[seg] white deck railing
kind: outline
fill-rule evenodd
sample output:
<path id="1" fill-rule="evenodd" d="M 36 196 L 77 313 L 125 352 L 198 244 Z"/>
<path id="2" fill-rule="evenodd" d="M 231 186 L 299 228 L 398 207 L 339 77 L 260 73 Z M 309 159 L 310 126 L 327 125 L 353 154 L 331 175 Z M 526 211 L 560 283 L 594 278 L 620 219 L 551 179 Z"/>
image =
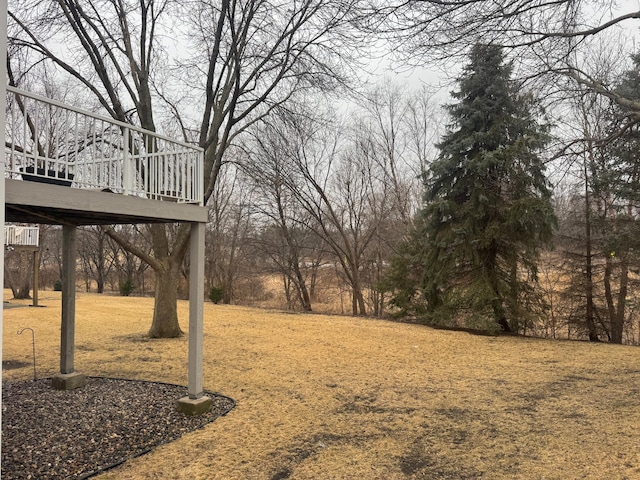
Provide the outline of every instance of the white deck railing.
<path id="1" fill-rule="evenodd" d="M 171 139 L 137 127 L 88 112 L 11 87 L 7 87 L 7 118 L 5 176 L 12 178 L 103 190 L 154 199 L 203 204 L 203 151 L 198 147 Z"/>
<path id="2" fill-rule="evenodd" d="M 5 225 L 5 235 L 4 246 L 28 246 L 37 247 L 39 244 L 39 227 L 32 227 L 16 225 Z"/>

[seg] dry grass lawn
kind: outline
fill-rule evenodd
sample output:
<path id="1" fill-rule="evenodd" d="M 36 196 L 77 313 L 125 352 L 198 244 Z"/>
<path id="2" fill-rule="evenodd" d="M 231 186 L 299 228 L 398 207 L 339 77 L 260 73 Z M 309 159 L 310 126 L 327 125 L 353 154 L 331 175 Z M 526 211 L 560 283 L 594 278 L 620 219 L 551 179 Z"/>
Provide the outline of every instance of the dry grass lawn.
<path id="1" fill-rule="evenodd" d="M 238 406 L 224 418 L 99 477 L 103 479 L 476 479 L 640 479 L 640 349 L 633 347 L 506 337 L 487 337 L 378 320 L 316 315 L 298 315 L 206 303 L 205 308 L 205 388 L 235 398 Z M 118 377 L 187 384 L 187 339 L 151 340 L 144 337 L 150 322 L 152 299 L 107 297 L 91 294 L 77 294 L 76 369 L 88 375 Z M 32 361 L 29 335 L 15 335 L 18 329 L 29 326 L 35 329 L 39 378 L 57 373 L 58 363 L 60 296 L 54 292 L 41 292 L 39 302 L 47 308 L 5 308 L 3 360 Z M 32 378 L 31 364 L 25 368 L 3 371 L 4 381 Z M 180 303 L 183 330 L 187 331 L 187 302 Z"/>

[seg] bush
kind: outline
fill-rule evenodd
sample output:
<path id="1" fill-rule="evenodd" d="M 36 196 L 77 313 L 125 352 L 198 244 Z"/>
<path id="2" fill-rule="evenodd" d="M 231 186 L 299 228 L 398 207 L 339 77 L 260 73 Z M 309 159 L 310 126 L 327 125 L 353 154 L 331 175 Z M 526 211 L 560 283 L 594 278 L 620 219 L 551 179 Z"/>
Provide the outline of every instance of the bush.
<path id="1" fill-rule="evenodd" d="M 223 288 L 212 286 L 209 293 L 209 298 L 214 304 L 218 304 L 223 298 L 224 294 L 224 292 Z"/>
<path id="2" fill-rule="evenodd" d="M 53 290 L 56 291 L 62 291 L 62 283 L 61 279 L 57 279 L 59 280 L 56 280 L 53 286 Z"/>
<path id="3" fill-rule="evenodd" d="M 120 284 L 120 292 L 121 296 L 128 296 L 134 291 L 135 287 L 132 281 L 128 280 L 123 283 Z"/>

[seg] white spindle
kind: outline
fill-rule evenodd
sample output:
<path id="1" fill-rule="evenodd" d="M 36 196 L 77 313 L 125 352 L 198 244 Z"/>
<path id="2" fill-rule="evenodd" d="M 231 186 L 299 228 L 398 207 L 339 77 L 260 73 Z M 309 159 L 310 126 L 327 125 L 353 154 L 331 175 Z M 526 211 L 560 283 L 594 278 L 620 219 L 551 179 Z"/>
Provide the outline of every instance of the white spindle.
<path id="1" fill-rule="evenodd" d="M 132 143 L 130 140 L 130 129 L 126 126 L 123 130 L 123 142 L 124 144 L 122 149 L 123 155 L 123 165 L 124 169 L 123 173 L 124 193 L 130 196 L 134 191 L 134 170 L 129 147 Z"/>

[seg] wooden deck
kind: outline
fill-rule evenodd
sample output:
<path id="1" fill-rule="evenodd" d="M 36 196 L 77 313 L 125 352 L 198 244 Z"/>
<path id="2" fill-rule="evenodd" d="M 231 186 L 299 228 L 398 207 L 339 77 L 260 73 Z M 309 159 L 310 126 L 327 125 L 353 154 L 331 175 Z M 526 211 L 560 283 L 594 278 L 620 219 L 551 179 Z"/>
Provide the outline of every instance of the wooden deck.
<path id="1" fill-rule="evenodd" d="M 193 222 L 207 223 L 207 208 L 197 205 L 149 199 L 94 190 L 71 188 L 70 187 L 18 180 L 5 179 L 5 212 L 7 222 L 72 225 L 126 224 L 149 223 Z"/>

